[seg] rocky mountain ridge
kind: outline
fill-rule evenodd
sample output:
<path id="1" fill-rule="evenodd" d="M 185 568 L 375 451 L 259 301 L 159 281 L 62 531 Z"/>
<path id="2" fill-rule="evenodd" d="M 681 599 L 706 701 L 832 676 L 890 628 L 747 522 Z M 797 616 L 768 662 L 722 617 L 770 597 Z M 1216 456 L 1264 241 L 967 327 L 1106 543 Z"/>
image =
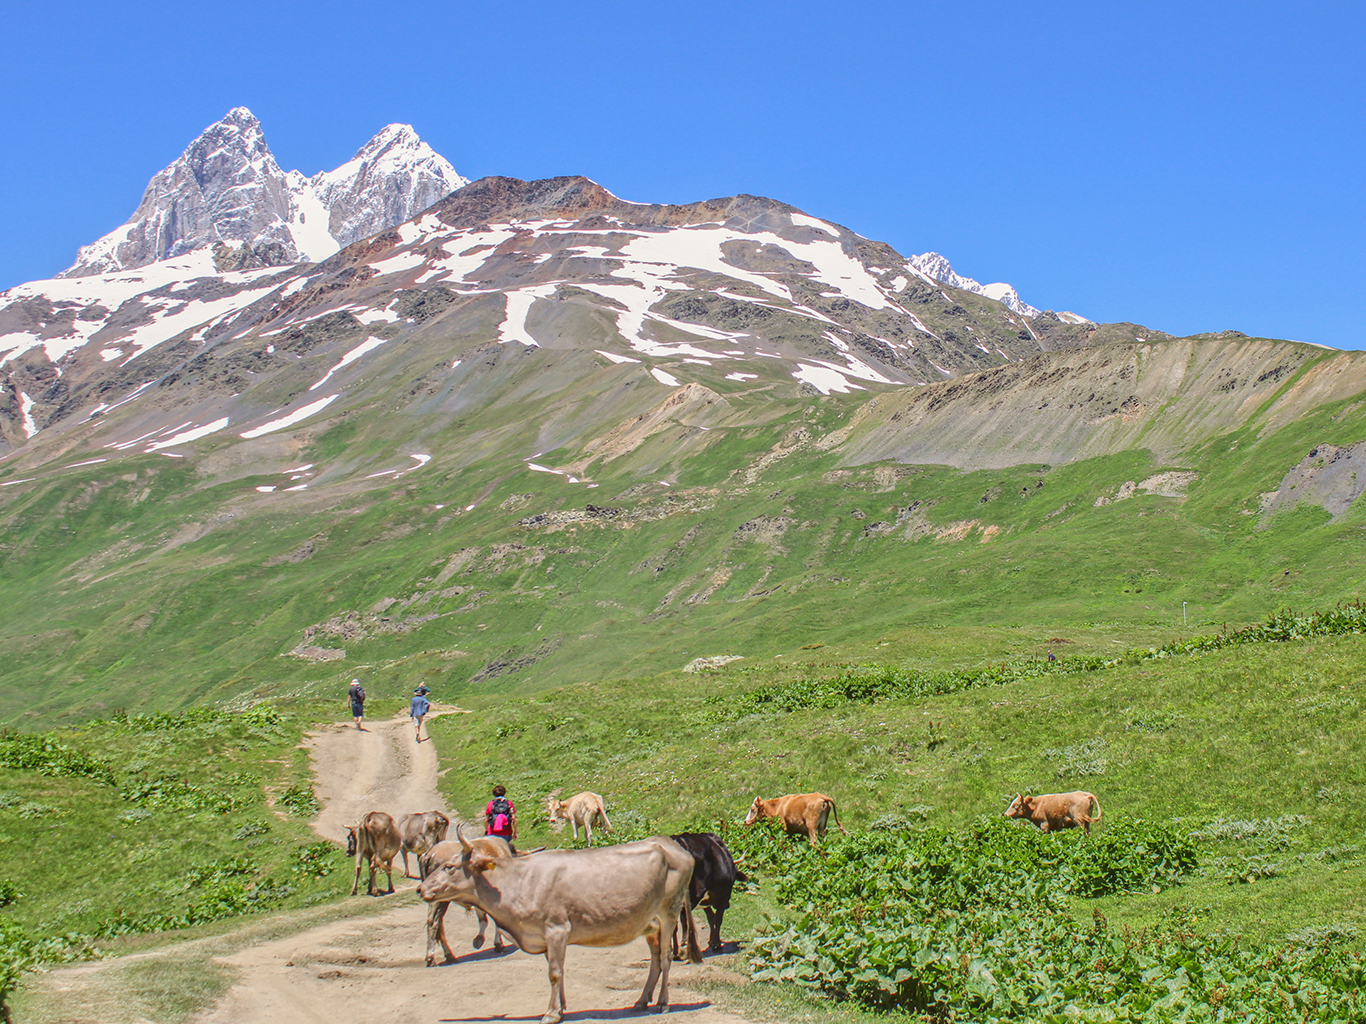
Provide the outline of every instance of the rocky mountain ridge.
<path id="1" fill-rule="evenodd" d="M 414 219 L 351 244 L 321 263 L 274 266 L 275 260 L 243 260 L 224 270 L 224 248 L 202 249 L 127 271 L 29 283 L 0 295 L 0 437 L 11 450 L 45 430 L 64 429 L 133 405 L 152 411 L 189 382 L 199 382 L 203 413 L 186 425 L 180 412 L 163 412 L 164 428 L 220 429 L 265 412 L 284 415 L 273 374 L 295 369 L 278 356 L 275 335 L 309 334 L 307 365 L 321 367 L 304 390 L 340 384 L 378 359 L 378 349 L 410 359 L 444 358 L 452 381 L 468 346 L 492 343 L 574 350 L 608 365 L 633 365 L 656 386 L 676 387 L 693 380 L 715 389 L 768 380 L 814 395 L 931 383 L 1050 350 L 1138 336 L 1125 328 L 1022 318 L 1000 303 L 932 281 L 892 248 L 773 200 L 744 195 L 675 206 L 626 203 L 584 177 L 533 182 L 491 177 L 459 189 Z M 226 369 L 209 399 L 200 379 L 219 365 L 241 366 L 249 349 L 251 376 Z M 371 376 L 366 389 L 386 386 Z"/>
<path id="2" fill-rule="evenodd" d="M 179 158 L 152 178 L 136 211 L 124 225 L 81 250 L 74 265 L 58 277 L 80 277 L 134 269 L 216 246 L 220 263 L 275 265 L 322 260 L 346 245 L 410 218 L 443 196 L 468 182 L 418 137 L 410 125 L 385 126 L 342 167 L 307 177 L 296 171 L 282 171 L 268 147 L 259 121 L 246 107 L 237 107 L 202 133 Z"/>
<path id="3" fill-rule="evenodd" d="M 705 650 L 773 656 L 776 638 L 869 634 L 881 621 L 1014 620 L 1021 602 L 1089 618 L 1155 614 L 1130 596 L 1186 586 L 1193 557 L 1243 560 L 1234 583 L 1212 571 L 1208 600 L 1237 618 L 1275 598 L 1309 565 L 1316 599 L 1359 570 L 1356 464 L 1366 429 L 1366 356 L 1231 334 L 1172 340 L 1137 326 L 1023 317 L 1000 302 L 931 278 L 890 247 L 771 199 L 742 195 L 675 205 L 625 203 L 583 176 L 529 182 L 493 176 L 464 186 L 408 220 L 352 243 L 320 262 L 224 270 L 208 248 L 126 271 L 28 284 L 0 297 L 0 570 L 12 606 L 0 650 L 17 668 L 0 694 L 0 720 L 36 723 L 162 699 L 218 700 L 328 686 L 361 663 L 439 674 L 450 688 L 531 686 L 680 667 Z"/>

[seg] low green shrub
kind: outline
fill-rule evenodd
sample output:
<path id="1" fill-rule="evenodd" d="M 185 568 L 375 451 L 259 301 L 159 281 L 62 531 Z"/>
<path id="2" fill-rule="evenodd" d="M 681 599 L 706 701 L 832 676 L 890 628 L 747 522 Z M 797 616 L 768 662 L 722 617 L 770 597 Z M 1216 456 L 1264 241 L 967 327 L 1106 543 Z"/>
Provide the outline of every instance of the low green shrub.
<path id="1" fill-rule="evenodd" d="M 258 868 L 248 856 L 236 856 L 189 868 L 182 876 L 179 889 L 191 897 L 182 910 L 131 916 L 120 911 L 94 929 L 94 937 L 105 938 L 120 935 L 173 930 L 273 908 L 295 891 L 294 886 L 276 881 L 269 876 L 258 877 Z"/>
<path id="2" fill-rule="evenodd" d="M 752 715 L 838 707 L 846 703 L 876 703 L 881 701 L 922 698 L 1054 675 L 1089 673 L 1131 663 L 1209 652 L 1256 643 L 1270 643 L 1366 632 L 1366 601 L 1341 604 L 1330 610 L 1299 615 L 1288 610 L 1271 615 L 1267 622 L 1236 631 L 1177 640 L 1159 647 L 1129 650 L 1115 657 L 1073 656 L 1050 661 L 1032 657 L 1013 659 L 976 670 L 950 671 L 918 671 L 878 665 L 859 666 L 832 678 L 807 679 L 761 687 L 739 697 L 721 696 L 710 698 L 712 721 L 733 721 Z M 1175 721 L 1139 722 L 1136 727 L 1144 731 L 1162 731 Z"/>
<path id="3" fill-rule="evenodd" d="M 232 838 L 237 841 L 243 841 L 265 834 L 270 830 L 268 824 L 262 821 L 252 821 L 246 823 L 237 829 L 233 834 Z"/>
<path id="4" fill-rule="evenodd" d="M 106 721 L 110 724 L 121 726 L 131 731 L 152 733 L 182 730 L 189 727 L 238 724 L 255 729 L 275 729 L 283 726 L 284 720 L 280 713 L 272 705 L 261 703 L 243 711 L 236 711 L 211 707 L 198 707 L 179 712 L 155 712 L 144 714 L 129 714 L 124 710 L 117 711 Z"/>
<path id="5" fill-rule="evenodd" d="M 282 790 L 275 799 L 276 806 L 281 807 L 294 814 L 310 817 L 316 816 L 320 809 L 320 805 L 311 788 L 306 786 L 297 786 Z"/>
<path id="6" fill-rule="evenodd" d="M 133 779 L 125 781 L 121 789 L 121 796 L 127 801 L 144 807 L 163 808 L 185 811 L 208 810 L 225 813 L 238 806 L 238 800 L 231 794 L 218 790 L 185 782 L 172 777 L 159 776 L 148 779 Z"/>
<path id="7" fill-rule="evenodd" d="M 338 856 L 342 851 L 335 845 L 325 841 L 317 842 L 296 847 L 293 856 L 294 864 L 290 871 L 296 874 L 313 878 L 322 878 L 336 869 Z"/>
<path id="8" fill-rule="evenodd" d="M 772 823 L 726 830 L 726 840 L 748 871 L 771 870 L 775 894 L 791 917 L 761 933 L 750 948 L 754 980 L 791 982 L 876 1009 L 898 1009 L 934 1021 L 1296 1021 L 1353 1021 L 1366 1015 L 1366 960 L 1342 930 L 1296 936 L 1289 945 L 1245 950 L 1232 938 L 1194 934 L 1182 920 L 1136 933 L 1113 929 L 1097 910 L 1088 929 L 1063 912 L 1070 896 L 1153 891 L 1177 884 L 1196 867 L 1196 846 L 1185 830 L 1164 823 L 1118 818 L 1088 838 L 1077 831 L 1051 834 L 996 819 L 982 819 L 965 829 L 882 830 L 828 836 L 818 849 L 781 835 Z"/>
<path id="9" fill-rule="evenodd" d="M 115 785 L 114 773 L 103 760 L 77 750 L 58 741 L 50 734 L 0 734 L 0 767 L 30 770 L 49 776 L 87 777 L 101 783 Z"/>

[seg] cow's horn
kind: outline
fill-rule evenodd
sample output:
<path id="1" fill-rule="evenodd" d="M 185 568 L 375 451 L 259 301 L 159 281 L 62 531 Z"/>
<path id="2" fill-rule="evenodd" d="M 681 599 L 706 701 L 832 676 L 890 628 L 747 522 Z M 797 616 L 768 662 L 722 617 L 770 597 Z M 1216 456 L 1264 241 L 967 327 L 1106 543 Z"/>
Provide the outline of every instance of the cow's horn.
<path id="1" fill-rule="evenodd" d="M 465 837 L 462 830 L 457 829 L 457 835 L 465 852 L 469 854 L 473 849 L 472 845 Z"/>

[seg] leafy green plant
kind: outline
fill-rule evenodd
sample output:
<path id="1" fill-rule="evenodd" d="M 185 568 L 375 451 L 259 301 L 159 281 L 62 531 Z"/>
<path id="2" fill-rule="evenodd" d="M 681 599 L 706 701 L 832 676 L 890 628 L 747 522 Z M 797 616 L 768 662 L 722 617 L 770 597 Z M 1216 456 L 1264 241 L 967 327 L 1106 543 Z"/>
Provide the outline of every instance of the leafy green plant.
<path id="1" fill-rule="evenodd" d="M 121 788 L 121 794 L 125 800 L 147 807 L 172 809 L 186 811 L 209 810 L 225 813 L 238 806 L 238 799 L 231 794 L 163 775 L 156 778 L 126 781 Z"/>
<path id="2" fill-rule="evenodd" d="M 1114 929 L 1097 909 L 1090 928 L 1081 928 L 1062 910 L 1070 897 L 1176 885 L 1196 866 L 1196 846 L 1183 830 L 1168 824 L 1120 818 L 1089 838 L 1078 832 L 1051 834 L 985 818 L 966 829 L 828 836 L 823 849 L 775 843 L 768 852 L 776 895 L 789 912 L 788 920 L 761 930 L 750 951 L 754 980 L 794 983 L 874 1008 L 908 1011 L 928 1019 L 990 1022 L 1088 1020 L 1176 1022 L 1197 1020 L 1340 1021 L 1359 1019 L 1366 1008 L 1366 957 L 1346 945 L 1343 930 L 1295 936 L 1289 945 L 1245 950 L 1230 938 L 1196 934 L 1180 919 L 1138 932 Z M 741 850 L 776 839 L 770 830 L 729 830 L 728 841 Z"/>
<path id="3" fill-rule="evenodd" d="M 310 817 L 314 816 L 320 811 L 320 805 L 311 788 L 304 786 L 297 786 L 284 789 L 276 797 L 275 801 L 276 805 L 285 809 L 294 814 Z"/>
<path id="4" fill-rule="evenodd" d="M 233 834 L 232 838 L 237 841 L 244 841 L 254 837 L 265 834 L 269 831 L 269 827 L 264 821 L 250 821 L 238 828 Z"/>
<path id="5" fill-rule="evenodd" d="M 1287 848 L 1292 842 L 1291 832 L 1312 823 L 1307 816 L 1291 814 L 1277 817 L 1245 820 L 1239 819 L 1215 818 L 1191 830 L 1190 837 L 1198 841 L 1222 842 L 1255 840 L 1268 847 Z"/>
<path id="6" fill-rule="evenodd" d="M 1043 750 L 1040 755 L 1043 759 L 1059 761 L 1055 773 L 1056 778 L 1064 778 L 1105 774 L 1109 766 L 1109 742 L 1102 737 L 1097 736 L 1066 748 L 1051 748 Z"/>
<path id="7" fill-rule="evenodd" d="M 1227 865 L 1223 874 L 1223 880 L 1229 884 L 1250 884 L 1279 875 L 1281 871 L 1281 864 L 1266 857 L 1245 857 L 1239 862 Z"/>
<path id="8" fill-rule="evenodd" d="M 294 864 L 291 869 L 292 873 L 314 878 L 325 877 L 337 868 L 337 855 L 341 852 L 338 847 L 325 841 L 321 841 L 296 847 L 293 856 Z"/>
<path id="9" fill-rule="evenodd" d="M 74 749 L 58 741 L 49 734 L 0 734 L 0 766 L 35 771 L 42 775 L 84 777 L 111 785 L 115 784 L 114 773 L 103 760 Z"/>
<path id="10" fill-rule="evenodd" d="M 0 919 L 0 1019 L 9 1022 L 8 1000 L 24 971 L 28 970 L 35 962 L 33 942 L 19 925 L 9 920 Z"/>

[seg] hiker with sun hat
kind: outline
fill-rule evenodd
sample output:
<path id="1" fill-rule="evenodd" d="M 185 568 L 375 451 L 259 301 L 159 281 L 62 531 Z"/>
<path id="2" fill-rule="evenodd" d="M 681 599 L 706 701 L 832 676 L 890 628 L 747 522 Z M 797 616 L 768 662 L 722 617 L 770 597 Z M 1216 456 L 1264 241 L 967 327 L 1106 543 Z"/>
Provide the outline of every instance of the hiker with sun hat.
<path id="1" fill-rule="evenodd" d="M 414 691 L 410 707 L 410 717 L 414 720 L 416 739 L 418 743 L 422 742 L 421 732 L 423 719 L 430 710 L 430 703 L 427 698 L 427 694 L 431 692 L 425 684 L 421 684 Z"/>

